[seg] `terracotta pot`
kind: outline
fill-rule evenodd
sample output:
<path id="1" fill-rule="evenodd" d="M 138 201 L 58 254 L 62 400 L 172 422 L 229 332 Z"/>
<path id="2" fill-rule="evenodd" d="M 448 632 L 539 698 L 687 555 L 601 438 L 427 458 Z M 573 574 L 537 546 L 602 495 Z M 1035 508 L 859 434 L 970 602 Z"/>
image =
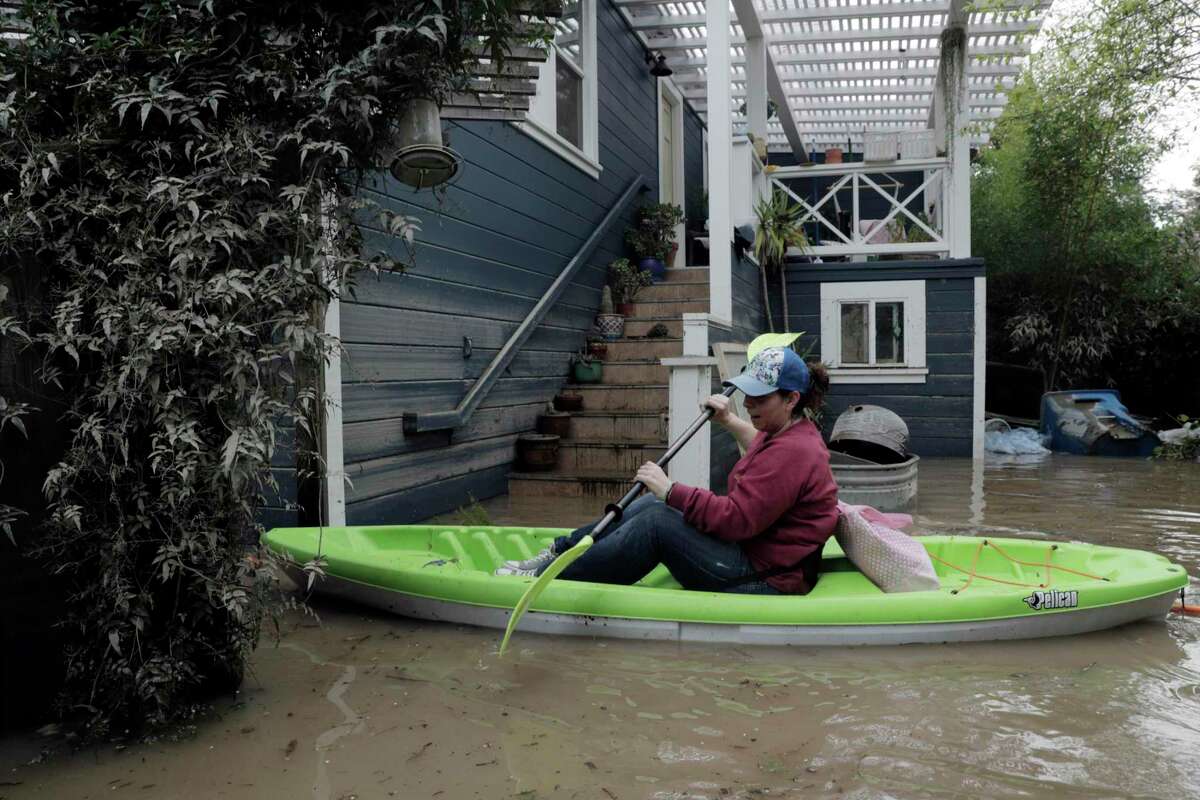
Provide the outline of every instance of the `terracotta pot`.
<path id="1" fill-rule="evenodd" d="M 839 148 L 829 148 L 825 150 L 825 164 L 838 164 L 843 163 L 843 151 Z"/>
<path id="2" fill-rule="evenodd" d="M 578 394 L 561 394 L 554 397 L 553 404 L 558 411 L 583 411 L 583 396 Z"/>
<path id="3" fill-rule="evenodd" d="M 634 316 L 634 303 L 629 302 L 627 303 L 617 303 L 615 306 L 615 312 L 620 315 L 627 317 Z"/>
<path id="4" fill-rule="evenodd" d="M 558 436 L 561 438 L 569 438 L 571 427 L 571 418 L 568 414 L 554 415 L 547 414 L 538 416 L 536 425 L 538 433 Z"/>
<path id="5" fill-rule="evenodd" d="M 519 468 L 525 471 L 545 471 L 553 469 L 557 464 L 560 439 L 559 435 L 537 434 L 523 434 L 518 437 L 517 444 L 517 457 Z"/>

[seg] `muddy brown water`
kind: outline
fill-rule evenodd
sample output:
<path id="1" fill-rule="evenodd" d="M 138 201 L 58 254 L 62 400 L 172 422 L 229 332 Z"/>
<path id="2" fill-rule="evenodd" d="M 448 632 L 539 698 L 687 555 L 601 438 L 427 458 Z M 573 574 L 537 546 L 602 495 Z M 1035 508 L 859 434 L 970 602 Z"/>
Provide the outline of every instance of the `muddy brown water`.
<path id="1" fill-rule="evenodd" d="M 496 659 L 497 632 L 406 620 L 327 601 L 316 606 L 321 619 L 292 618 L 280 643 L 263 642 L 242 692 L 199 723 L 189 739 L 37 757 L 45 742 L 22 736 L 0 743 L 0 798 L 441 798 L 577 798 L 666 800 L 777 797 L 1190 798 L 1200 796 L 1200 618 L 1170 618 L 1091 635 L 1025 642 L 866 648 L 753 648 L 517 635 L 514 658 Z M 1037 462 L 995 461 L 975 470 L 966 460 L 922 461 L 915 527 L 928 531 L 1071 539 L 1156 550 L 1200 574 L 1200 466 L 1055 456 Z M 502 499 L 485 504 L 495 523 L 579 524 L 595 511 L 594 502 L 552 501 L 516 503 Z"/>

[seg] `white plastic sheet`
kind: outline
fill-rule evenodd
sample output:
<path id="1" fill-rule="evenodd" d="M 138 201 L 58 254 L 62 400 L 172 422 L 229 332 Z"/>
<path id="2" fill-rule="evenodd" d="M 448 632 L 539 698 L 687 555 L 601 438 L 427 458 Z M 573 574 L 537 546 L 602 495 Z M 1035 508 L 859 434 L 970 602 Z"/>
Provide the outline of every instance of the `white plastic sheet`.
<path id="1" fill-rule="evenodd" d="M 1009 455 L 1037 455 L 1046 454 L 1050 452 L 1042 443 L 1041 435 L 1038 431 L 1028 428 L 1017 428 L 1005 430 L 990 430 L 985 433 L 985 451 Z"/>

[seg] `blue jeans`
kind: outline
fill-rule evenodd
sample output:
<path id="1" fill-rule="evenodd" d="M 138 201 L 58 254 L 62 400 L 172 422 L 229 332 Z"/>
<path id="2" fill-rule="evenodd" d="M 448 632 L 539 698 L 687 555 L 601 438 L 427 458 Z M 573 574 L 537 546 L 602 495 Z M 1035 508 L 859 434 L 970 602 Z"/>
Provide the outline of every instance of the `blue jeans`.
<path id="1" fill-rule="evenodd" d="M 725 586 L 729 581 L 753 575 L 758 572 L 737 544 L 722 541 L 699 532 L 686 523 L 681 513 L 646 493 L 628 507 L 618 527 L 611 529 L 560 575 L 563 579 L 626 585 L 634 584 L 661 563 L 665 565 L 678 583 L 685 589 L 753 594 L 781 594 L 764 580 L 751 581 L 730 587 Z M 594 523 L 577 529 L 569 535 L 555 540 L 552 550 L 560 555 L 594 529 Z"/>

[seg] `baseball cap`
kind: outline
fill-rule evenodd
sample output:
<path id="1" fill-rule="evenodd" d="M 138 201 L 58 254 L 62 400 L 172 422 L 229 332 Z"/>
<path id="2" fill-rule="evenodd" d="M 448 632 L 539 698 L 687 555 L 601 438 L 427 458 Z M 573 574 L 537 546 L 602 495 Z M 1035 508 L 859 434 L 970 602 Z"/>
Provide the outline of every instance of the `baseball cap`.
<path id="1" fill-rule="evenodd" d="M 749 396 L 755 397 L 767 395 L 778 390 L 807 392 L 810 385 L 810 372 L 802 358 L 789 348 L 774 347 L 764 349 L 755 356 L 738 376 L 724 382 L 726 386 L 733 385 Z"/>

